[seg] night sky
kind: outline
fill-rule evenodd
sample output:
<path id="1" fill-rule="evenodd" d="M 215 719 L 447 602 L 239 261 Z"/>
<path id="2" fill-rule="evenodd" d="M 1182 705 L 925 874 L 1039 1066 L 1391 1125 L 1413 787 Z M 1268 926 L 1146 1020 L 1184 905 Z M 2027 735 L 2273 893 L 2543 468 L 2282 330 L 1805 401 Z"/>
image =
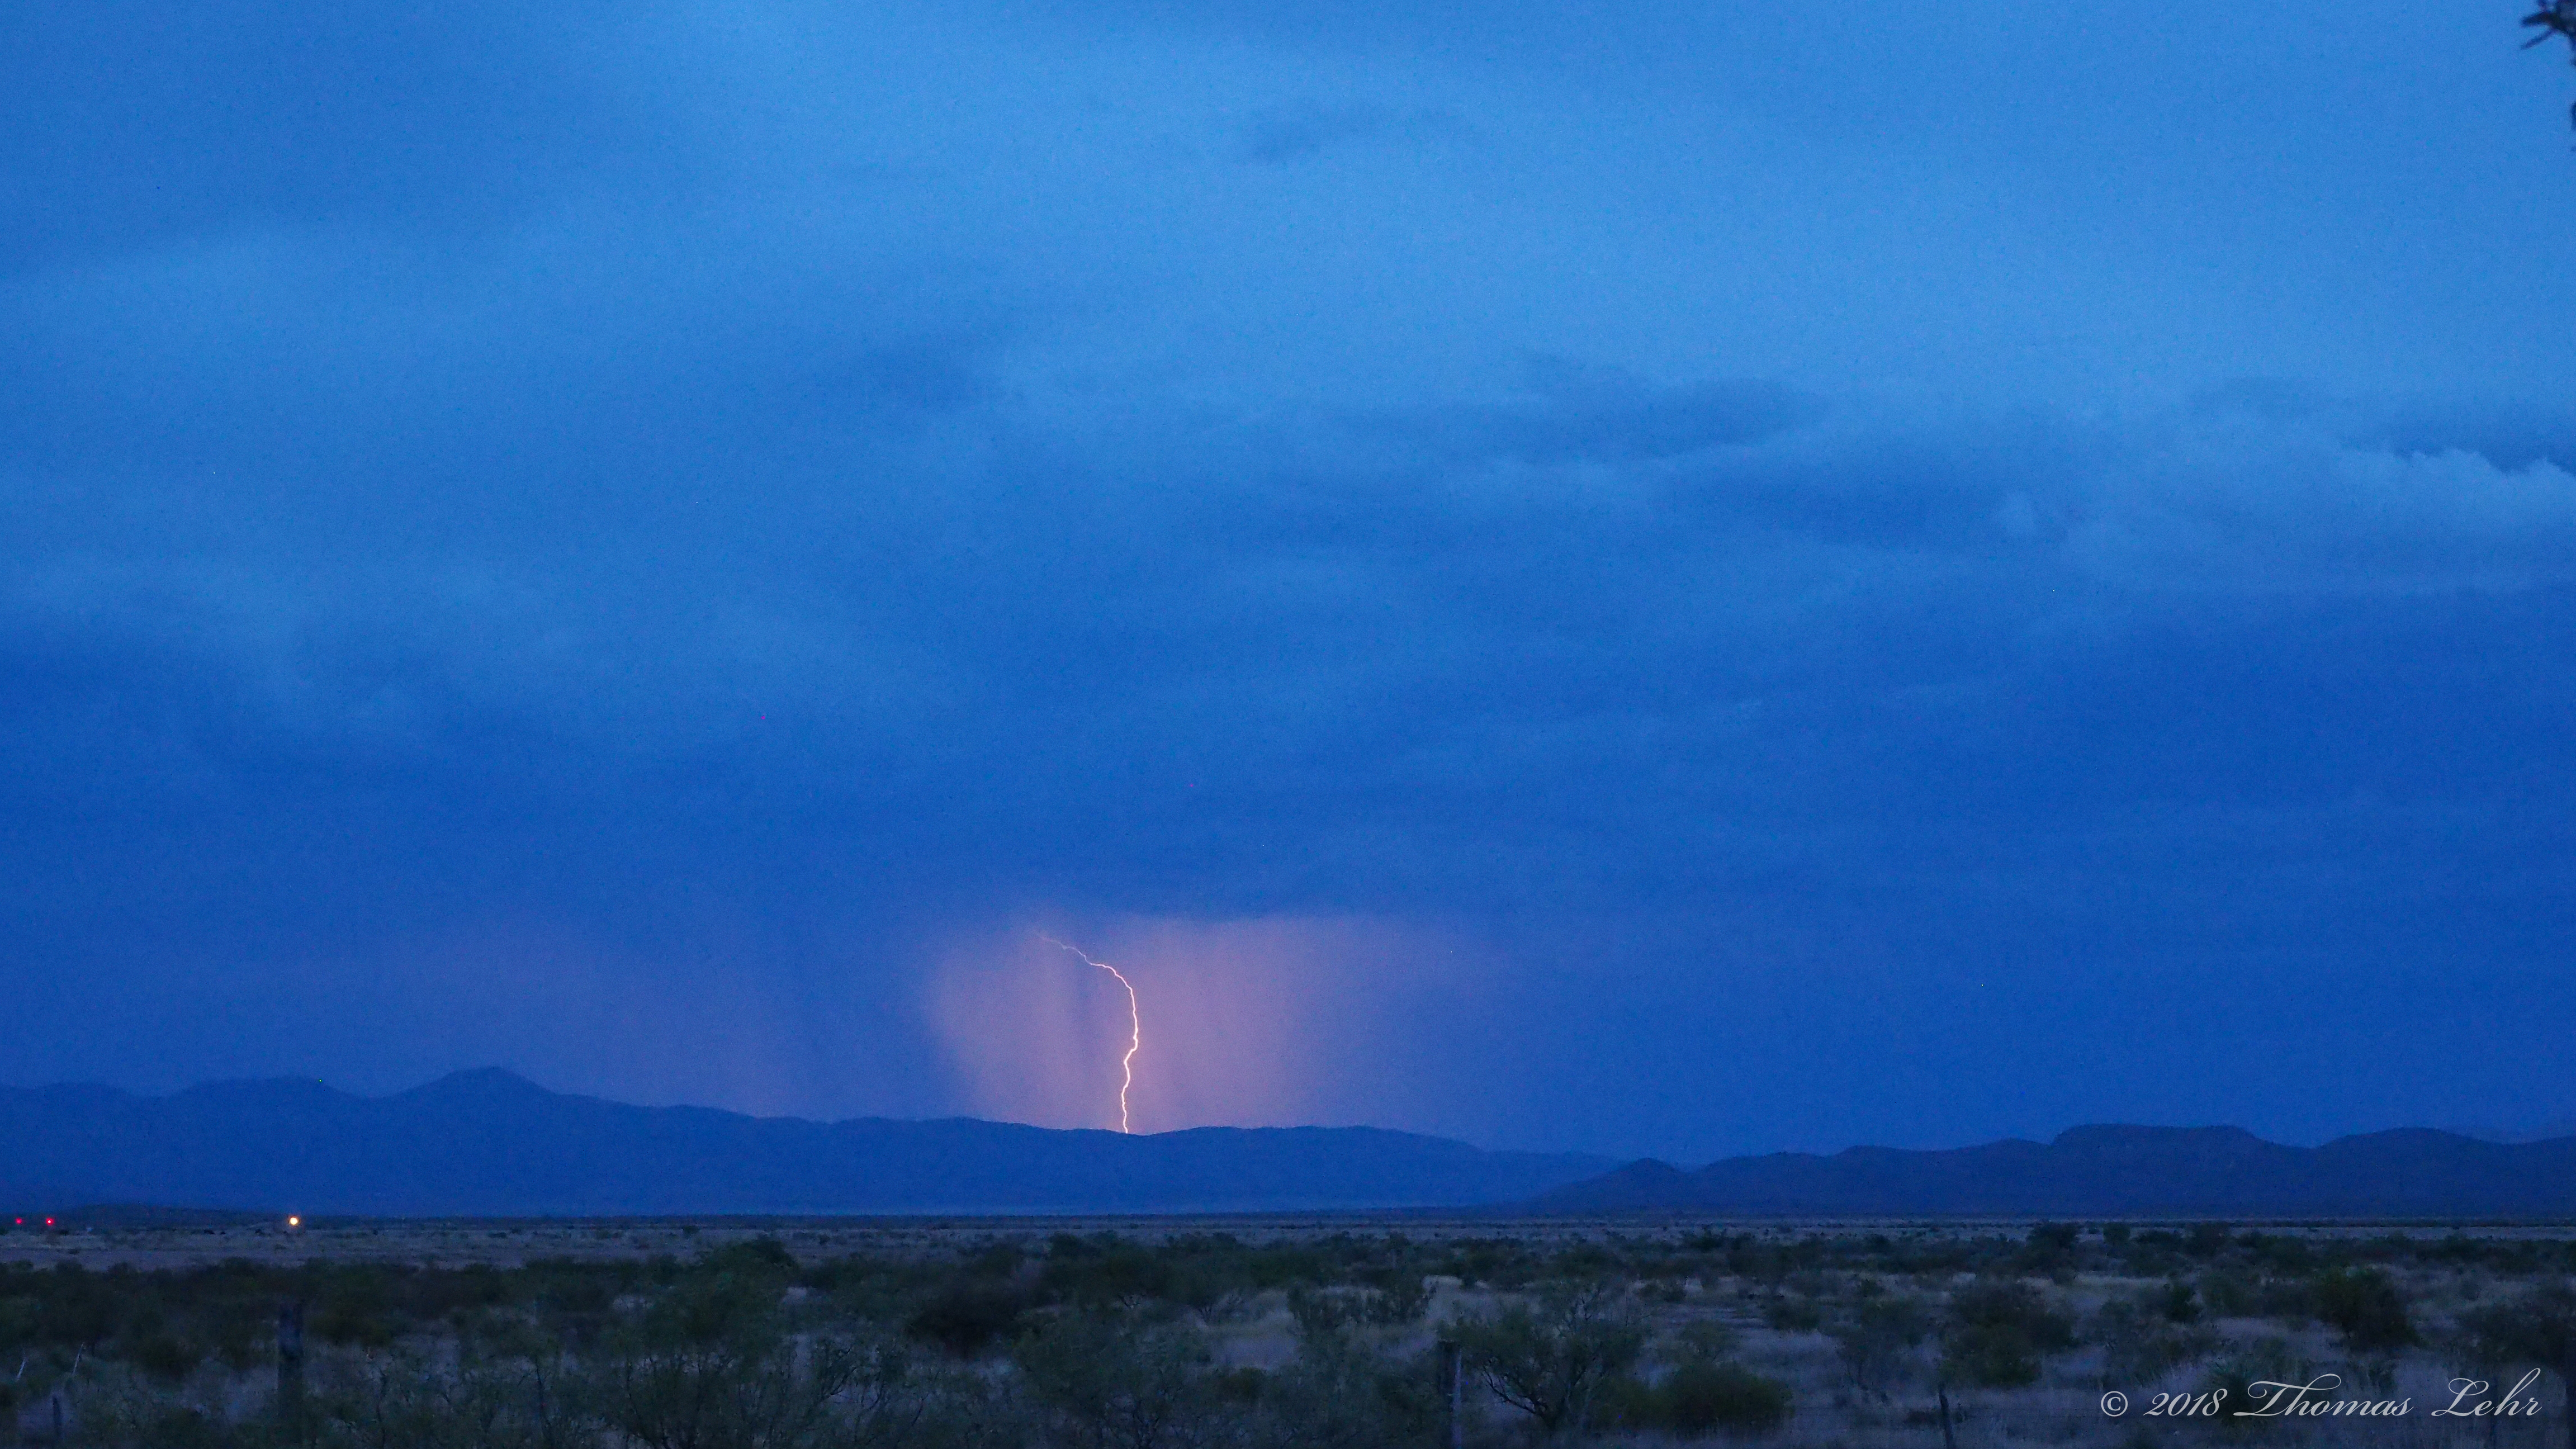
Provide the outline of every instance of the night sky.
<path id="1" fill-rule="evenodd" d="M 0 1079 L 149 1089 L 284 1074 L 377 1093 L 492 1064 L 566 1091 L 814 1116 L 964 1114 L 1112 1126 L 1126 1002 L 1041 929 L 1125 968 L 1140 993 L 1136 1126 L 1362 1121 L 1508 1145 L 1667 1155 L 2045 1136 L 2080 1122 L 2235 1123 L 2290 1142 L 2407 1124 L 2528 1132 L 2576 1116 L 2576 91 L 2564 51 L 2518 53 L 2520 4 L 1476 4 L 1107 0 L 677 4 L 110 1 L 10 7 L 0 37 Z"/>

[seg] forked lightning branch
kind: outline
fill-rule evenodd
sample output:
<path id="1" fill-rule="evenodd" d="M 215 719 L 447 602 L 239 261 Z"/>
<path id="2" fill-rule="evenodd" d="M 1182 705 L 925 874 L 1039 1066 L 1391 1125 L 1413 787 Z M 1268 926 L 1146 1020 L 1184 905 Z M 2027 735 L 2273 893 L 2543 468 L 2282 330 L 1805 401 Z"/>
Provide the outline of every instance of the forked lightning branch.
<path id="1" fill-rule="evenodd" d="M 1131 982 L 1114 966 L 1092 958 L 1078 948 L 1041 932 L 1038 939 L 1072 954 L 1087 964 L 1109 973 L 1125 990 L 1130 1008 L 1131 1038 L 1122 1059 L 1122 1080 L 1119 1092 L 1120 1132 L 1130 1133 L 1129 1095 L 1133 1080 L 1133 1062 L 1141 1044 L 1141 1019 L 1136 992 Z"/>

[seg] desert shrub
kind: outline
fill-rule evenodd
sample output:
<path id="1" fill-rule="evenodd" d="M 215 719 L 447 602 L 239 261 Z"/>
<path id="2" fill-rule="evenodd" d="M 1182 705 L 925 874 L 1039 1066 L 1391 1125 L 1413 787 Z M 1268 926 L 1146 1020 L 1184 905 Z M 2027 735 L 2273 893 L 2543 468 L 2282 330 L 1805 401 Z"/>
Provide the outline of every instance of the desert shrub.
<path id="1" fill-rule="evenodd" d="M 2043 1248 L 2056 1253 L 2068 1253 L 2074 1250 L 2080 1238 L 2082 1229 L 2076 1224 L 2042 1223 L 2033 1226 L 2026 1235 L 2026 1243 L 2033 1248 Z"/>
<path id="2" fill-rule="evenodd" d="M 2298 1328 L 2317 1318 L 2318 1304 L 2316 1285 L 2310 1278 L 2295 1276 L 2271 1276 L 2254 1280 L 2252 1288 L 2252 1312 L 2256 1315 L 2276 1318 L 2287 1328 Z"/>
<path id="3" fill-rule="evenodd" d="M 1780 1286 L 1788 1292 L 1811 1301 L 1821 1301 L 1839 1297 L 1847 1282 L 1837 1276 L 1811 1268 L 1802 1268 L 1789 1273 Z"/>
<path id="4" fill-rule="evenodd" d="M 2081 1230 L 2073 1224 L 2042 1223 L 2031 1227 L 2016 1263 L 2024 1271 L 2060 1276 L 2071 1273 L 2077 1260 L 2077 1246 Z"/>
<path id="5" fill-rule="evenodd" d="M 1054 1299 L 1094 1306 L 1127 1304 L 1149 1299 L 1177 1303 L 1196 1297 L 1213 1302 L 1214 1291 L 1201 1291 L 1195 1275 L 1184 1273 L 1172 1256 L 1122 1239 L 1110 1232 L 1084 1238 L 1062 1233 L 1053 1237 L 1040 1284 L 1042 1292 Z"/>
<path id="6" fill-rule="evenodd" d="M 145 1335 L 125 1343 L 122 1356 L 127 1362 L 155 1378 L 174 1382 L 186 1378 L 205 1358 L 201 1351 L 163 1330 Z"/>
<path id="7" fill-rule="evenodd" d="M 41 1300 L 30 1294 L 19 1293 L 0 1298 L 0 1350 L 17 1349 L 40 1341 L 39 1329 L 43 1306 Z"/>
<path id="8" fill-rule="evenodd" d="M 1865 1299 L 1827 1330 L 1836 1342 L 1843 1363 L 1855 1383 L 1864 1389 L 1881 1394 L 1898 1385 L 1915 1350 L 1930 1334 L 1934 1325 L 1932 1315 L 1918 1300 L 1905 1296 L 1886 1295 Z"/>
<path id="9" fill-rule="evenodd" d="M 1432 1291 L 1425 1275 L 1405 1269 L 1398 1269 L 1382 1276 L 1379 1282 L 1364 1290 L 1360 1317 L 1362 1322 L 1379 1325 L 1397 1325 L 1419 1322 L 1429 1306 Z"/>
<path id="10" fill-rule="evenodd" d="M 712 1250 L 700 1260 L 700 1268 L 712 1272 L 772 1273 L 783 1278 L 794 1273 L 798 1265 L 793 1255 L 776 1236 L 764 1234 L 753 1239 Z"/>
<path id="11" fill-rule="evenodd" d="M 1740 1337 L 1732 1326 L 1714 1319 L 1696 1319 L 1675 1330 L 1670 1347 L 1675 1362 L 1688 1362 L 1695 1359 L 1717 1361 L 1736 1349 Z"/>
<path id="12" fill-rule="evenodd" d="M 2231 1234 L 2229 1225 L 2219 1222 L 2201 1222 L 2193 1225 L 2181 1242 L 2181 1249 L 2190 1256 L 2206 1260 L 2219 1256 L 2230 1246 Z"/>
<path id="13" fill-rule="evenodd" d="M 2535 1363 L 2563 1372 L 2576 1341 L 2576 1291 L 2558 1287 L 2566 1251 L 2554 1243 L 2477 1238 L 2351 1240 L 2152 1229 L 2093 1237 L 2046 1226 L 2027 1235 L 1947 1231 L 1611 1233 L 1568 1247 L 1500 1236 L 1423 1244 L 1355 1231 L 1252 1246 L 1215 1232 L 1149 1243 L 1096 1233 L 1055 1240 L 985 1235 L 943 1253 L 796 1259 L 777 1238 L 712 1247 L 702 1255 L 616 1262 L 537 1260 L 522 1268 L 232 1262 L 182 1270 L 0 1269 L 0 1408 L 13 1414 L 68 1378 L 80 1393 L 75 1435 L 104 1449 L 274 1449 L 264 1398 L 279 1302 L 301 1298 L 314 1351 L 306 1413 L 314 1444 L 487 1449 L 899 1445 L 906 1449 L 1090 1449 L 1142 1445 L 1362 1449 L 1432 1442 L 1444 1407 L 1436 1361 L 1391 1356 L 1387 1344 L 1417 1338 L 1368 1330 L 1418 1319 L 1430 1271 L 1552 1285 L 1509 1311 L 1458 1324 L 1479 1398 L 1492 1389 L 1528 1430 L 1618 1427 L 1671 1436 L 1778 1429 L 1787 1391 L 1730 1359 L 1734 1334 L 1714 1319 L 1687 1324 L 1644 1351 L 1636 1311 L 1687 1278 L 1737 1276 L 1774 1326 L 1827 1331 L 1854 1383 L 1892 1393 L 1927 1364 L 1935 1331 L 1950 1388 L 2032 1383 L 2071 1340 L 2065 1302 L 2034 1269 L 2117 1262 L 2126 1279 L 2083 1329 L 2101 1348 L 2105 1387 L 2226 1386 L 2241 1410 L 2255 1381 L 2307 1382 L 2284 1338 L 2227 1351 L 2210 1320 L 2276 1314 L 2298 1329 L 2322 1319 L 2342 1336 L 2346 1394 L 2380 1398 L 2395 1349 L 2414 1339 L 2427 1308 L 2405 1301 L 2408 1265 L 2455 1285 L 2461 1310 L 2445 1355 L 2501 1387 Z M 1283 1288 L 1301 1328 L 1297 1359 L 1276 1371 L 1210 1369 L 1181 1304 L 1249 1305 Z M 959 1356 L 1010 1344 L 1012 1363 L 950 1367 L 868 1347 L 874 1322 Z"/>
<path id="14" fill-rule="evenodd" d="M 292 1433 L 264 1414 L 232 1425 L 222 1443 L 283 1449 L 289 1444 L 332 1446 L 400 1446 L 417 1449 L 600 1449 L 604 1430 L 590 1393 L 554 1358 L 498 1359 L 462 1345 L 450 1361 L 415 1349 L 323 1356 L 314 1365 L 316 1382 L 304 1410 L 304 1433 Z M 137 1443 L 159 1449 L 160 1440 L 147 1437 Z M 729 1441 L 707 1437 L 697 1442 L 713 1445 Z"/>
<path id="15" fill-rule="evenodd" d="M 834 1402 L 871 1379 L 900 1378 L 903 1360 L 889 1348 L 860 1347 L 826 1337 L 799 1348 L 779 1307 L 783 1276 L 776 1266 L 739 1251 L 714 1272 L 696 1266 L 680 1275 L 604 1344 L 592 1379 L 600 1414 L 620 1435 L 650 1449 L 689 1449 L 707 1445 L 786 1446 L 808 1442 L 834 1422 Z"/>
<path id="16" fill-rule="evenodd" d="M 536 1284 L 528 1275 L 511 1276 L 487 1264 L 469 1264 L 454 1270 L 410 1275 L 408 1312 L 421 1319 L 434 1319 L 507 1305 Z"/>
<path id="17" fill-rule="evenodd" d="M 1985 1280 L 1965 1286 L 1953 1293 L 1949 1306 L 1951 1321 L 1965 1326 L 2004 1329 L 2016 1332 L 2040 1352 L 2056 1352 L 2074 1345 L 2073 1322 L 2033 1286 L 2016 1280 Z"/>
<path id="18" fill-rule="evenodd" d="M 1943 1374 L 1953 1381 L 1991 1388 L 2020 1388 L 2036 1382 L 2042 1370 L 2041 1358 L 2026 1337 L 2013 1330 L 1990 1325 L 1967 1325 L 1954 1328 L 1944 1340 L 1942 1359 Z"/>
<path id="19" fill-rule="evenodd" d="M 1813 1332 L 1822 1328 L 1825 1321 L 1823 1309 L 1812 1299 L 1781 1294 L 1775 1294 L 1764 1301 L 1762 1312 L 1765 1323 L 1774 1330 L 1784 1332 Z"/>
<path id="20" fill-rule="evenodd" d="M 1587 1417 L 1590 1425 L 1602 1431 L 1615 1433 L 1657 1429 L 1661 1427 L 1661 1408 L 1652 1384 L 1632 1373 L 1623 1373 L 1606 1378 L 1595 1390 Z"/>
<path id="21" fill-rule="evenodd" d="M 1587 1420 L 1593 1398 L 1604 1383 L 1625 1374 L 1641 1355 L 1646 1335 L 1617 1287 L 1604 1283 L 1559 1287 L 1542 1296 L 1539 1304 L 1517 1303 L 1492 1315 L 1470 1315 L 1450 1322 L 1446 1335 L 1459 1343 L 1469 1369 L 1482 1377 L 1496 1397 L 1529 1415 L 1546 1433 L 1565 1427 L 1580 1428 Z"/>
<path id="22" fill-rule="evenodd" d="M 1943 1346 L 1944 1375 L 1959 1382 L 1995 1388 L 2021 1387 L 2037 1381 L 2045 1356 L 2074 1345 L 2073 1323 L 2030 1285 L 2014 1280 L 1981 1280 L 1952 1294 Z"/>
<path id="23" fill-rule="evenodd" d="M 1034 1408 L 1010 1381 L 970 1370 L 917 1372 L 905 1382 L 904 1415 L 893 1423 L 880 1425 L 872 1436 L 860 1431 L 849 1432 L 831 1449 L 860 1449 L 871 1444 L 903 1449 L 1025 1449 L 1046 1442 Z"/>
<path id="24" fill-rule="evenodd" d="M 2403 1297 L 2388 1272 L 2374 1268 L 2346 1268 L 2321 1273 L 2312 1284 L 2316 1317 L 2336 1330 L 2347 1349 L 2364 1353 L 2388 1353 L 2419 1342 Z"/>
<path id="25" fill-rule="evenodd" d="M 2298 1359 L 2286 1337 L 2269 1336 L 2237 1344 L 2210 1363 L 2200 1385 L 2203 1391 L 2224 1391 L 2225 1398 L 2216 1422 L 2223 1426 L 2257 1426 L 2277 1420 L 2242 1416 L 2245 1411 L 2259 1409 L 2278 1392 L 2276 1385 L 2305 1383 L 2312 1377 L 2306 1364 Z"/>
<path id="26" fill-rule="evenodd" d="M 1027 1306 L 1025 1296 L 1006 1283 L 969 1281 L 951 1285 L 920 1306 L 905 1322 L 905 1332 L 918 1339 L 935 1344 L 957 1357 L 970 1357 L 1017 1330 Z"/>
<path id="27" fill-rule="evenodd" d="M 206 1405 L 122 1391 L 124 1386 L 112 1386 L 84 1398 L 75 1442 L 104 1449 L 267 1449 L 274 1441 L 264 1424 L 238 1424 Z"/>
<path id="28" fill-rule="evenodd" d="M 1651 1382 L 1624 1372 L 1605 1378 L 1594 1397 L 1590 1421 L 1602 1428 L 1661 1430 L 1695 1437 L 1715 1430 L 1762 1432 L 1784 1423 L 1791 1403 L 1787 1386 L 1728 1360 L 1738 1337 L 1727 1325 L 1709 1319 L 1691 1322 L 1659 1346 L 1657 1356 L 1669 1366 L 1663 1376 Z"/>
<path id="29" fill-rule="evenodd" d="M 1270 1371 L 1254 1366 L 1242 1366 L 1210 1374 L 1208 1386 L 1218 1400 L 1230 1404 L 1251 1405 L 1260 1403 L 1269 1392 L 1273 1376 Z"/>
<path id="30" fill-rule="evenodd" d="M 85 1348 L 105 1341 L 117 1330 L 118 1288 L 103 1275 L 93 1275 L 68 1262 L 55 1265 L 52 1270 L 24 1275 L 20 1280 L 33 1307 L 26 1338 L 36 1344 L 71 1349 Z"/>
<path id="31" fill-rule="evenodd" d="M 1070 1312 L 1056 1316 L 1015 1342 L 1012 1356 L 1031 1398 L 1066 1441 L 1118 1449 L 1153 1449 L 1189 1441 L 1222 1407 L 1211 1382 L 1198 1371 L 1210 1356 L 1202 1335 L 1178 1323 L 1147 1324 L 1130 1313 Z"/>
<path id="32" fill-rule="evenodd" d="M 586 1344 L 596 1340 L 610 1325 L 618 1284 L 604 1272 L 551 1275 L 528 1286 L 535 1316 L 547 1325 L 551 1334 L 569 1343 Z"/>
<path id="33" fill-rule="evenodd" d="M 2458 1335 L 2473 1361 L 2490 1366 L 2537 1366 L 2557 1371 L 2570 1385 L 2576 1385 L 2576 1286 L 2552 1284 L 2479 1307 L 2462 1317 Z"/>
<path id="34" fill-rule="evenodd" d="M 1458 1244 L 1451 1251 L 1446 1270 L 1467 1286 L 1490 1285 L 1502 1288 L 1516 1288 L 1531 1282 L 1538 1269 L 1538 1260 L 1526 1245 L 1507 1239 L 1484 1239 Z"/>
<path id="35" fill-rule="evenodd" d="M 1759 1432 L 1775 1429 L 1787 1421 L 1793 1404 L 1788 1385 L 1735 1363 L 1705 1362 L 1676 1366 L 1654 1389 L 1658 1425 L 1685 1434 L 1702 1434 L 1715 1430 Z"/>
<path id="36" fill-rule="evenodd" d="M 776 1284 L 731 1273 L 691 1275 L 654 1299 L 644 1313 L 640 1328 L 649 1341 L 660 1346 L 701 1345 L 764 1339 L 780 1333 L 778 1288 Z"/>
<path id="37" fill-rule="evenodd" d="M 2177 1320 L 2173 1290 L 2180 1287 L 2188 1307 L 2189 1285 L 2171 1282 L 2164 1287 L 2132 1298 L 2116 1297 L 2106 1302 L 2090 1324 L 2090 1334 L 2104 1349 L 2103 1381 L 2106 1387 L 2137 1388 L 2155 1382 L 2174 1369 L 2208 1355 L 2219 1342 L 2216 1332 L 2189 1320 Z"/>
<path id="38" fill-rule="evenodd" d="M 1303 1341 L 1296 1361 L 1261 1384 L 1260 1409 L 1253 1438 L 1256 1445 L 1290 1449 L 1377 1449 L 1381 1446 L 1428 1442 L 1446 1410 L 1438 1391 L 1438 1367 L 1434 1361 L 1392 1362 L 1366 1350 L 1346 1336 L 1332 1335 Z"/>
<path id="39" fill-rule="evenodd" d="M 2213 1269 L 2199 1274 L 2196 1287 L 2200 1298 L 2212 1315 L 2223 1318 L 2249 1316 L 2264 1310 L 2260 1284 L 2251 1277 L 2240 1272 Z"/>
<path id="40" fill-rule="evenodd" d="M 2293 1275 L 2304 1274 L 2317 1266 L 2318 1252 L 2305 1238 L 2289 1234 L 2268 1234 L 2250 1230 L 2237 1239 L 2237 1246 L 2251 1262 L 2266 1271 Z"/>
<path id="41" fill-rule="evenodd" d="M 1353 1303 L 1346 1296 L 1297 1285 L 1286 1294 L 1286 1304 L 1301 1340 L 1311 1340 L 1336 1334 L 1354 1321 Z"/>
<path id="42" fill-rule="evenodd" d="M 2201 1316 L 2201 1308 L 2194 1285 L 2177 1278 L 2168 1281 L 2152 1296 L 2153 1307 L 2157 1316 L 2172 1324 L 2190 1324 L 2198 1322 Z"/>
<path id="43" fill-rule="evenodd" d="M 1357 1286 L 1320 1288 L 1298 1285 L 1288 1290 L 1287 1305 L 1302 1338 L 1331 1334 L 1356 1325 L 1389 1326 L 1418 1321 L 1429 1303 L 1430 1291 L 1422 1276 L 1399 1272 L 1382 1276 L 1383 1286 Z"/>
<path id="44" fill-rule="evenodd" d="M 891 1345 L 822 1338 L 805 1344 L 802 1352 L 782 1338 L 743 1335 L 715 1342 L 624 1352 L 611 1359 L 600 1379 L 599 1400 L 605 1422 L 643 1449 L 710 1449 L 716 1445 L 747 1449 L 791 1449 L 835 1443 L 853 1429 L 873 1430 L 900 1413 L 900 1389 L 909 1364 Z"/>
<path id="45" fill-rule="evenodd" d="M 381 1280 L 371 1276 L 347 1278 L 332 1285 L 327 1296 L 310 1311 L 309 1333 L 320 1342 L 374 1348 L 388 1347 L 401 1333 L 404 1324 Z"/>

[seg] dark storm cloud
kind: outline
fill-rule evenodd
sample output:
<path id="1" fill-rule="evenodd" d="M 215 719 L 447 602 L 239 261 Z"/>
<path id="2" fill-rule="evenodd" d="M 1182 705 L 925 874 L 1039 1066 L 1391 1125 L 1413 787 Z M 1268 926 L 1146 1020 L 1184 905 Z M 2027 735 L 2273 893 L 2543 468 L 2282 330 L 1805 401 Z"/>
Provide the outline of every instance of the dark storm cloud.
<path id="1" fill-rule="evenodd" d="M 1441 10 L 846 12 L 790 6 L 662 13 L 129 10 L 15 20 L 17 54 L 50 58 L 0 110 L 17 232 L 0 303 L 0 907 L 30 1028 L 0 1072 L 165 1084 L 224 1071 L 306 1070 L 378 1087 L 498 1057 L 574 1084 L 804 1111 L 949 1111 L 914 979 L 940 933 L 1049 913 L 1203 920 L 1344 915 L 1419 923 L 1481 952 L 1482 972 L 1364 1110 L 1405 1126 L 1665 1150 L 2052 1129 L 2082 1116 L 2221 1117 L 2311 1134 L 2546 1096 L 2546 1053 L 2503 1050 L 2421 1089 L 2324 1086 L 2364 1061 L 2454 1062 L 2462 989 L 2563 1026 L 2576 997 L 2542 973 L 2570 922 L 2568 649 L 2576 644 L 2576 417 L 2518 379 L 2564 374 L 2565 332 L 2486 249 L 2563 247 L 2530 198 L 2568 193 L 2551 103 L 2522 118 L 2511 61 L 2446 113 L 2422 77 L 2466 74 L 2483 31 L 2389 10 L 2380 50 L 2299 52 L 2289 24 L 2185 9 L 2129 38 L 2132 66 L 2072 74 L 2092 36 L 2009 6 L 1847 50 L 1849 18 L 1772 5 L 1713 19 L 1494 11 L 1472 29 Z M 2383 110 L 2336 124 L 2231 84 L 2244 43 L 2338 96 L 2357 67 L 2395 90 Z M 2245 991 L 2313 1003 L 2311 1037 L 2226 1016 Z M 2008 66 L 1999 32 L 2058 59 Z"/>

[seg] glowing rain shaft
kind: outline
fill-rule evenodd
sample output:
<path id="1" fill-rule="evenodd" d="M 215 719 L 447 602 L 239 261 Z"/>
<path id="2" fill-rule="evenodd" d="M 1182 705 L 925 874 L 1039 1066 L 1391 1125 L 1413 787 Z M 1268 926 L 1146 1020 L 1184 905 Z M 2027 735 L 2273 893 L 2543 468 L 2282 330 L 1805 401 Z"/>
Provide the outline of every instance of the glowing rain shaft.
<path id="1" fill-rule="evenodd" d="M 1131 1133 L 1128 1099 L 1133 1079 L 1132 1062 L 1141 1045 L 1141 1020 L 1136 992 L 1131 982 L 1115 967 L 1092 958 L 1078 948 L 1041 932 L 1038 939 L 1068 952 L 1090 965 L 1108 972 L 1125 990 L 1129 1000 L 1131 1023 L 1131 1040 L 1122 1059 L 1122 1081 L 1119 1093 L 1120 1132 Z"/>

